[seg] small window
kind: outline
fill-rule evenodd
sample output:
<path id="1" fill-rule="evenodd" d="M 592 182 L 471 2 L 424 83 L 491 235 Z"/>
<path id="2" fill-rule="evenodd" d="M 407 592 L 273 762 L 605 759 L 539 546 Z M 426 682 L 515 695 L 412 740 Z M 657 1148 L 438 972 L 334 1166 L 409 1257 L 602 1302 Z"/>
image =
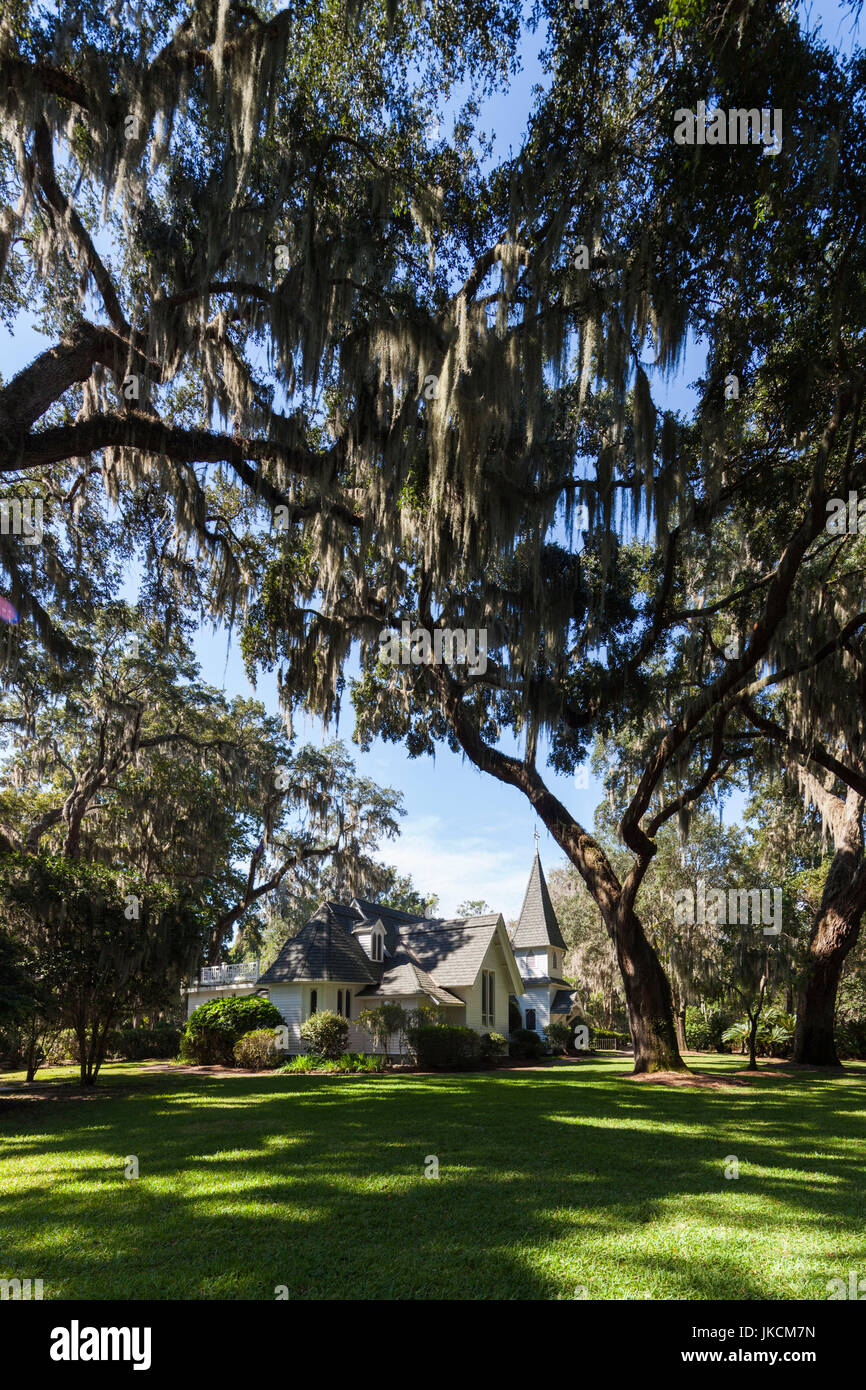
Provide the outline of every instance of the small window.
<path id="1" fill-rule="evenodd" d="M 312 988 L 310 995 L 310 1014 L 312 1015 L 317 1012 L 317 990 Z"/>
<path id="2" fill-rule="evenodd" d="M 482 1016 L 482 1027 L 493 1028 L 495 1021 L 495 971 L 482 971 L 482 1004 L 481 1008 Z"/>
<path id="3" fill-rule="evenodd" d="M 338 990 L 337 997 L 337 1013 L 342 1016 L 343 1013 L 343 994 L 342 990 Z"/>
<path id="4" fill-rule="evenodd" d="M 536 1031 L 536 1009 L 526 1009 L 525 1026 L 527 1030 Z"/>
<path id="5" fill-rule="evenodd" d="M 372 935 L 371 950 L 371 955 L 373 960 L 377 962 L 381 962 L 383 958 L 383 942 L 381 934 L 377 932 Z"/>
<path id="6" fill-rule="evenodd" d="M 345 1016 L 347 1020 L 351 1020 L 351 998 L 350 991 L 347 989 L 345 993 Z"/>

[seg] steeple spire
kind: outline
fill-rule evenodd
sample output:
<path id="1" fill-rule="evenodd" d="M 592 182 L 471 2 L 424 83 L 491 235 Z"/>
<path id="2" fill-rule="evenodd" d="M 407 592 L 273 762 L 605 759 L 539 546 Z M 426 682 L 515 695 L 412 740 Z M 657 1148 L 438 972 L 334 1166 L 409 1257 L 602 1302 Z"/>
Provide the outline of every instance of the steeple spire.
<path id="1" fill-rule="evenodd" d="M 516 949 L 538 947 L 549 945 L 565 950 L 565 946 L 546 883 L 536 844 L 536 849 L 522 909 L 512 940 L 512 947 Z"/>

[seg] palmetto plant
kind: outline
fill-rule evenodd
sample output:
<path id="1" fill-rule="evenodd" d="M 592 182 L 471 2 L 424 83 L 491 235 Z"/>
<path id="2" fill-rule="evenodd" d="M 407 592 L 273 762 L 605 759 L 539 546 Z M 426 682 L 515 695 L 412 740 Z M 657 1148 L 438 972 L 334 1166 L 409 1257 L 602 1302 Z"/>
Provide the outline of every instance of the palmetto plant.
<path id="1" fill-rule="evenodd" d="M 795 1016 L 776 1008 L 769 1010 L 759 1025 L 756 1036 L 756 1048 L 762 1055 L 781 1056 L 793 1037 L 795 1026 Z M 745 1019 L 733 1024 L 722 1035 L 723 1041 L 730 1043 L 740 1043 L 742 1050 L 747 1049 L 750 1031 L 749 1019 Z"/>

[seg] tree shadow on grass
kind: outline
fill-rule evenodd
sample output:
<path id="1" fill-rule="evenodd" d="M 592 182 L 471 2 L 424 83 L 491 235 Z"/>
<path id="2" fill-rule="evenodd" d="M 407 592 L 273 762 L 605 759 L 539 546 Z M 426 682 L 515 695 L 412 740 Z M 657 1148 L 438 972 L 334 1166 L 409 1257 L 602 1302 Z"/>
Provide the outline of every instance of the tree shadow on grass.
<path id="1" fill-rule="evenodd" d="M 815 1282 L 807 1273 L 780 1279 L 774 1260 L 781 1233 L 794 1250 L 863 1261 L 864 1179 L 856 1145 L 866 1137 L 863 1089 L 789 1087 L 734 1093 L 612 1086 L 605 1075 L 560 1076 L 548 1070 L 541 1085 L 534 1076 L 440 1076 L 347 1084 L 342 1078 L 274 1077 L 175 1082 L 78 1112 L 69 1124 L 55 1107 L 44 1127 L 29 1124 L 3 1148 L 23 1180 L 0 1197 L 7 1270 L 45 1278 L 47 1297 L 272 1298 L 280 1285 L 294 1298 L 569 1298 L 582 1286 L 595 1298 L 648 1288 L 652 1296 L 744 1298 L 815 1297 Z M 724 1161 L 735 1153 L 742 1168 L 736 1183 L 724 1179 Z M 124 1179 L 122 1162 L 132 1153 L 139 1159 L 140 1179 Z M 439 1179 L 425 1177 L 431 1157 L 439 1162 Z"/>

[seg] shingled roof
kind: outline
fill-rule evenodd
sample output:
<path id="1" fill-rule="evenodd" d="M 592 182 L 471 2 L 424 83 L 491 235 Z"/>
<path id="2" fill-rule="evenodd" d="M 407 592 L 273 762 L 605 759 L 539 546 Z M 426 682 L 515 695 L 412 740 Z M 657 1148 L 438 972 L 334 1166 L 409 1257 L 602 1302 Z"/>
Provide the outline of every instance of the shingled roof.
<path id="1" fill-rule="evenodd" d="M 356 935 L 365 931 L 370 925 L 381 922 L 385 932 L 385 940 L 384 945 L 386 954 L 393 956 L 398 947 L 398 933 L 405 924 L 425 920 L 418 916 L 362 899 L 354 898 L 351 908 L 357 915 L 357 919 L 350 928 Z"/>
<path id="2" fill-rule="evenodd" d="M 258 979 L 258 986 L 305 980 L 330 980 L 353 983 L 377 983 L 381 972 L 369 958 L 351 933 L 356 915 L 341 905 L 325 903 L 295 937 L 286 943 L 273 963 Z"/>
<path id="3" fill-rule="evenodd" d="M 394 997 L 410 997 L 422 992 L 437 1004 L 447 1006 L 463 1005 L 464 1001 L 439 986 L 428 973 L 423 970 L 405 949 L 398 949 L 398 953 L 393 963 L 386 966 L 378 985 L 368 987 L 358 993 L 358 999 L 374 999 Z"/>
<path id="4" fill-rule="evenodd" d="M 497 913 L 445 920 L 419 917 L 357 898 L 349 905 L 326 900 L 297 936 L 287 942 L 269 969 L 258 978 L 259 986 L 306 981 L 333 981 L 367 986 L 361 992 L 368 998 L 422 993 L 442 1004 L 461 1004 L 448 988 L 473 985 L 501 918 Z M 385 959 L 379 963 L 370 959 L 357 938 L 378 921 L 385 929 Z M 519 982 L 519 973 L 514 972 L 514 981 Z"/>
<path id="5" fill-rule="evenodd" d="M 537 850 L 536 851 L 522 909 L 511 942 L 512 948 L 516 950 L 550 945 L 565 950 L 565 945 L 551 900 Z"/>
<path id="6" fill-rule="evenodd" d="M 400 930 L 401 941 L 422 970 L 435 976 L 436 983 L 442 987 L 471 985 L 475 980 L 499 920 L 499 914 L 487 914 L 480 916 L 449 920 L 429 919 L 404 925 Z"/>

